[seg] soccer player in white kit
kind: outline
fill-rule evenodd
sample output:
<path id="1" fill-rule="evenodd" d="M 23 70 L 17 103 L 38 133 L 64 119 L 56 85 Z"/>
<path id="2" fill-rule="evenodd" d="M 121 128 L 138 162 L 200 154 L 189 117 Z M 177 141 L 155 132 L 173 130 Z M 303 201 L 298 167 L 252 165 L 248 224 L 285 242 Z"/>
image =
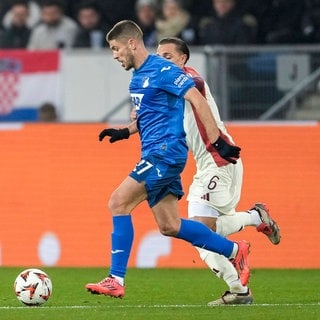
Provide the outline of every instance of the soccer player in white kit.
<path id="1" fill-rule="evenodd" d="M 245 212 L 236 212 L 235 210 L 240 198 L 242 184 L 243 168 L 241 158 L 231 163 L 220 157 L 216 150 L 210 146 L 200 121 L 192 108 L 186 107 L 184 117 L 184 125 L 187 136 L 187 143 L 195 158 L 197 170 L 190 187 L 187 199 L 189 203 L 188 208 L 189 219 L 201 221 L 221 235 L 226 236 L 241 230 L 246 226 L 256 226 L 257 231 L 264 233 L 273 244 L 278 244 L 280 240 L 280 231 L 278 226 L 271 217 L 265 205 L 261 203 L 256 203 L 253 208 Z M 247 285 L 250 278 L 238 274 L 233 265 L 223 256 L 201 248 L 197 248 L 201 258 L 217 276 L 226 282 L 229 288 L 220 298 L 208 303 L 209 306 L 228 304 L 250 304 L 253 300 L 252 294 Z M 185 65 L 189 58 L 190 52 L 184 41 L 178 38 L 171 37 L 162 39 L 159 43 L 157 54 L 173 62 L 182 68 L 195 82 L 198 89 L 207 100 L 222 135 L 226 141 L 233 143 L 232 137 L 227 132 L 226 128 L 221 120 L 217 106 L 208 86 L 196 70 Z"/>

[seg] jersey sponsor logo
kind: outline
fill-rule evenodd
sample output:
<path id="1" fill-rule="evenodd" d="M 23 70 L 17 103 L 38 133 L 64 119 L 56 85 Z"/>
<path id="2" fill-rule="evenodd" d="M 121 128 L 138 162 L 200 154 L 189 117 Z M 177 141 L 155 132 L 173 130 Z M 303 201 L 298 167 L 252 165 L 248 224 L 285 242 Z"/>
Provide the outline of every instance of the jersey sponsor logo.
<path id="1" fill-rule="evenodd" d="M 179 88 L 183 86 L 186 81 L 188 80 L 188 76 L 184 74 L 180 74 L 178 78 L 175 79 L 174 83 L 178 88 L 179 86 Z"/>
<path id="2" fill-rule="evenodd" d="M 144 78 L 142 86 L 143 88 L 147 88 L 149 85 L 149 77 L 145 77 L 147 78 Z"/>
<path id="3" fill-rule="evenodd" d="M 163 67 L 160 72 L 167 71 L 171 69 L 171 66 L 166 66 L 168 67 Z"/>
<path id="4" fill-rule="evenodd" d="M 132 93 L 131 94 L 131 99 L 134 106 L 136 110 L 140 110 L 142 100 L 144 96 L 144 94 Z"/>

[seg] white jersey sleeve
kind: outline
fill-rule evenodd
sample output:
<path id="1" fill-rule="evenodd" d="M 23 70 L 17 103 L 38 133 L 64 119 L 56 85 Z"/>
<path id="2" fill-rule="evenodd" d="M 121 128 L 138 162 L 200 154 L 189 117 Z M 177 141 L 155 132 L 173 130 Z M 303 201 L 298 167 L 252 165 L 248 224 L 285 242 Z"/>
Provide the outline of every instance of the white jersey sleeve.
<path id="1" fill-rule="evenodd" d="M 187 143 L 189 148 L 193 154 L 197 165 L 198 170 L 205 170 L 209 167 L 218 167 L 230 164 L 230 163 L 220 157 L 214 148 L 213 148 L 208 140 L 202 124 L 192 106 L 189 102 L 186 102 L 184 116 L 184 126 L 186 133 Z M 218 108 L 209 88 L 208 84 L 204 81 L 204 86 L 201 92 L 206 99 L 221 132 L 232 144 L 233 142 L 232 137 L 228 134 L 223 122 L 221 120 Z M 200 76 L 196 70 L 190 67 L 186 67 L 185 72 L 192 77 L 198 77 Z"/>

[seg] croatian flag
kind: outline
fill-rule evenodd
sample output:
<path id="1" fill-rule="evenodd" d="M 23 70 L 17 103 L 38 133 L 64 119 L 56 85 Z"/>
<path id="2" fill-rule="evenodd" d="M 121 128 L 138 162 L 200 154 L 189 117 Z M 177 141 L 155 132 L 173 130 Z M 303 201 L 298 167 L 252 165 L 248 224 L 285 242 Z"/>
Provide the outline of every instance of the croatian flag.
<path id="1" fill-rule="evenodd" d="M 51 103 L 59 109 L 61 102 L 61 83 L 60 60 L 60 51 L 38 51 L 16 50 L 0 50 L 0 121 L 38 121 L 38 109 L 44 103 Z"/>

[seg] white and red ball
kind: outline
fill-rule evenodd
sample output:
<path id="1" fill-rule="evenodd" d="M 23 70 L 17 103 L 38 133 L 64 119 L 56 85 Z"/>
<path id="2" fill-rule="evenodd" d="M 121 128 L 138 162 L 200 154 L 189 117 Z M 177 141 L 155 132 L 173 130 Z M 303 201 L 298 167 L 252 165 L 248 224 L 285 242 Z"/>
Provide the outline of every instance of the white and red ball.
<path id="1" fill-rule="evenodd" d="M 27 306 L 38 306 L 46 302 L 50 297 L 52 293 L 52 284 L 51 280 L 47 274 L 41 270 L 32 268 L 33 269 L 27 269 L 21 272 L 17 277 L 14 283 L 14 289 L 17 299 Z"/>

